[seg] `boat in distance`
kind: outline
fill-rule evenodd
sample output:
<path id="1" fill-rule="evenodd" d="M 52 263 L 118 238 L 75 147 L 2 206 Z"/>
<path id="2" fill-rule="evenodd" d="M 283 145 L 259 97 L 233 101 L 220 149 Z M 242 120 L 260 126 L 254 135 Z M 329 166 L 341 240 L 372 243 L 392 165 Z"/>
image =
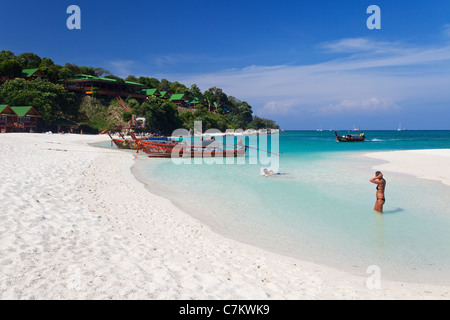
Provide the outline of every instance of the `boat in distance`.
<path id="1" fill-rule="evenodd" d="M 365 137 L 364 133 L 361 132 L 359 135 L 353 135 L 347 134 L 342 136 L 338 135 L 337 131 L 334 131 L 337 141 L 342 142 L 362 142 L 364 141 L 366 137 Z"/>

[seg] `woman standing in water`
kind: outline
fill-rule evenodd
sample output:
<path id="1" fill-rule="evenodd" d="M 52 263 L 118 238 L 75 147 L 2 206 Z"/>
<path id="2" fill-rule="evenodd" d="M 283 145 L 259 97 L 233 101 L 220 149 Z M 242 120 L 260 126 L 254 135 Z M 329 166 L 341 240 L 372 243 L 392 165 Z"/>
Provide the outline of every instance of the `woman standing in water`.
<path id="1" fill-rule="evenodd" d="M 383 174 L 379 171 L 377 171 L 374 178 L 370 179 L 370 182 L 377 184 L 376 190 L 376 197 L 377 199 L 375 205 L 374 210 L 381 213 L 383 212 L 383 207 L 385 203 L 385 191 L 386 181 L 383 177 Z"/>

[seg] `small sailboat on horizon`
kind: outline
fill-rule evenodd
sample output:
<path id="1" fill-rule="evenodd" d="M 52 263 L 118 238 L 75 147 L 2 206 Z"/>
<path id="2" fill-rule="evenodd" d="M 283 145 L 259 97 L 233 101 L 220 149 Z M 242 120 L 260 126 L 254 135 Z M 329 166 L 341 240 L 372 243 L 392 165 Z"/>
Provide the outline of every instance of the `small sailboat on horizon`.
<path id="1" fill-rule="evenodd" d="M 405 131 L 408 129 L 404 128 L 402 129 L 401 123 L 400 121 L 399 126 L 397 130 L 398 131 Z"/>

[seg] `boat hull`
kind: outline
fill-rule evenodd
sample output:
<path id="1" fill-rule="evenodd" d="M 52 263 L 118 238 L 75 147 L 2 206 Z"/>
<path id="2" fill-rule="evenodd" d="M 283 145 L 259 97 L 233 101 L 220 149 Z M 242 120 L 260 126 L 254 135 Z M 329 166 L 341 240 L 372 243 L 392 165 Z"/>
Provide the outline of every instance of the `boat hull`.
<path id="1" fill-rule="evenodd" d="M 342 142 L 361 142 L 365 141 L 366 136 L 365 138 L 364 134 L 360 135 L 361 136 L 356 136 L 350 135 L 342 136 L 338 135 L 336 131 L 335 132 L 335 133 L 337 141 Z"/>
<path id="2" fill-rule="evenodd" d="M 158 145 L 151 146 L 148 144 L 141 144 L 142 149 L 149 157 L 154 158 L 191 158 L 200 157 L 204 158 L 217 157 L 241 157 L 245 156 L 246 148 L 227 150 L 220 150 L 204 148 L 203 150 L 189 150 L 190 146 L 178 145 L 173 147 L 157 146 Z"/>

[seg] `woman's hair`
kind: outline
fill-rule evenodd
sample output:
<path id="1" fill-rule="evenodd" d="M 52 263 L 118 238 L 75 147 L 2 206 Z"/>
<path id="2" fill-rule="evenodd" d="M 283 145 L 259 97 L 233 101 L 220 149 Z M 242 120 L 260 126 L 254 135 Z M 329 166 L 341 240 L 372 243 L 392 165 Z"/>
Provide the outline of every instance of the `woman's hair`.
<path id="1" fill-rule="evenodd" d="M 381 174 L 383 174 L 379 171 L 376 171 L 375 174 L 377 176 Z"/>

